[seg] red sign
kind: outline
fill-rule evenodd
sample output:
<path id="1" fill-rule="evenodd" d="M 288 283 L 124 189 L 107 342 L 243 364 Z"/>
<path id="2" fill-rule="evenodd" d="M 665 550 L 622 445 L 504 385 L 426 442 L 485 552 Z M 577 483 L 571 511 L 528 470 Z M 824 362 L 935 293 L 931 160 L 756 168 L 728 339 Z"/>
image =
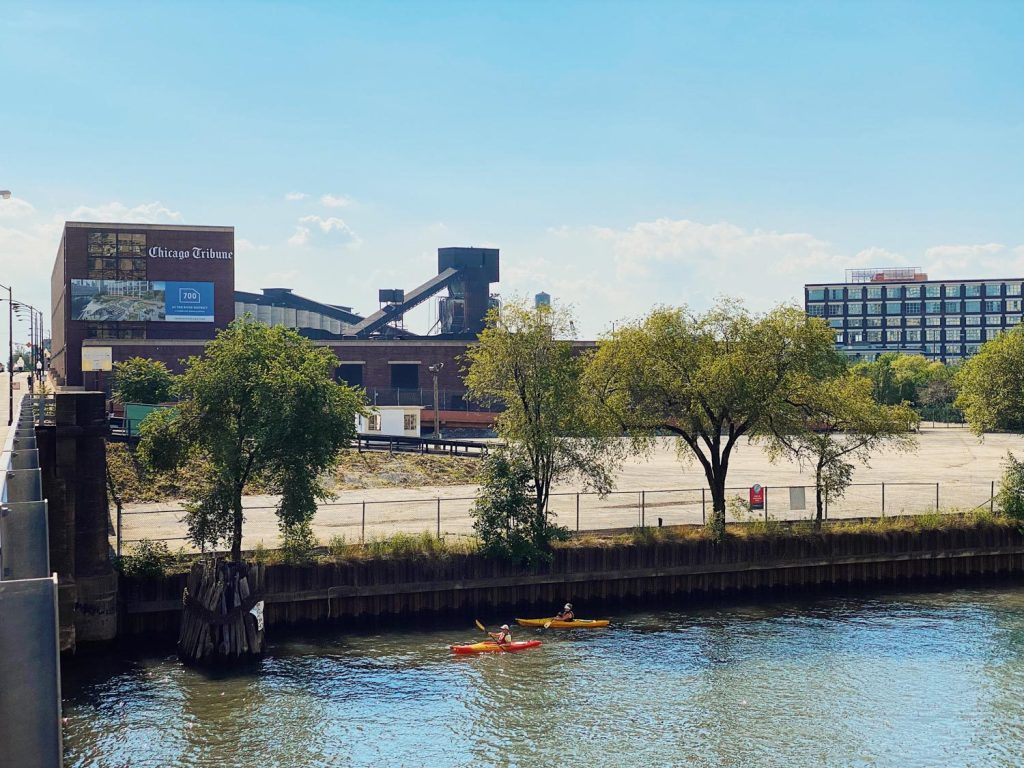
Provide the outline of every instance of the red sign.
<path id="1" fill-rule="evenodd" d="M 764 509 L 764 505 L 765 489 L 758 484 L 754 484 L 749 491 L 750 510 L 760 510 Z"/>

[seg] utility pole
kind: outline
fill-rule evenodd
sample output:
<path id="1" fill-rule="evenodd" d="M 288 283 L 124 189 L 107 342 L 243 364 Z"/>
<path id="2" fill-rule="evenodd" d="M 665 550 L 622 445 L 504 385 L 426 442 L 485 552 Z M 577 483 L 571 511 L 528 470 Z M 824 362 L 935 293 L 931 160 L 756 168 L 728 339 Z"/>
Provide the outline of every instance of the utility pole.
<path id="1" fill-rule="evenodd" d="M 9 322 L 8 325 L 8 352 L 6 368 L 8 375 L 8 426 L 13 425 L 13 373 L 12 369 L 13 363 L 13 309 L 12 290 L 10 286 L 0 285 L 0 289 L 5 289 L 8 293 Z"/>
<path id="2" fill-rule="evenodd" d="M 440 439 L 439 396 L 438 375 L 444 365 L 443 361 L 427 367 L 433 377 L 433 405 L 434 427 L 434 439 Z"/>

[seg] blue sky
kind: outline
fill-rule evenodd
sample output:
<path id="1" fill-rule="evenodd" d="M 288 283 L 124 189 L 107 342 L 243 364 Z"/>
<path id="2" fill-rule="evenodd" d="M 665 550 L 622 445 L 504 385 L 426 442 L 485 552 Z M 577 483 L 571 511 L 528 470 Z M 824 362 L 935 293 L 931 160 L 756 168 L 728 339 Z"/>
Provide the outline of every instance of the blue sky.
<path id="1" fill-rule="evenodd" d="M 18 3 L 0 0 L 0 187 L 14 190 L 15 199 L 0 202 L 0 266 L 28 301 L 49 307 L 49 275 L 62 221 L 73 218 L 235 225 L 238 241 L 237 286 L 245 290 L 283 284 L 315 299 L 373 309 L 378 287 L 410 287 L 433 273 L 439 245 L 492 245 L 502 248 L 502 295 L 548 292 L 575 308 L 583 335 L 596 335 L 613 320 L 640 314 L 656 303 L 704 306 L 718 294 L 738 294 L 759 309 L 800 297 L 803 282 L 839 279 L 848 266 L 921 265 L 936 277 L 1024 275 L 1024 3 L 540 3 L 265 3 Z"/>

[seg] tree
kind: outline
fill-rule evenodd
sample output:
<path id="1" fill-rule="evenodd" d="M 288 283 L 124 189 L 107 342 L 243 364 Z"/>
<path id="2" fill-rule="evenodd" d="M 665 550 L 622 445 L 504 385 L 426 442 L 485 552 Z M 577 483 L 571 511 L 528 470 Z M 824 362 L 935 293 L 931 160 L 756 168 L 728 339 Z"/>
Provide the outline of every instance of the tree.
<path id="1" fill-rule="evenodd" d="M 566 529 L 551 525 L 546 516 L 537 514 L 531 466 L 514 448 L 504 447 L 489 454 L 483 461 L 480 492 L 475 500 L 471 513 L 474 520 L 474 528 L 482 543 L 482 553 L 502 557 L 528 564 L 547 559 L 550 541 L 554 538 L 563 538 L 567 533 Z"/>
<path id="2" fill-rule="evenodd" d="M 873 396 L 873 385 L 870 380 L 851 372 L 832 378 L 807 380 L 790 395 L 790 402 L 797 407 L 795 411 L 783 410 L 780 419 L 773 419 L 771 432 L 763 438 L 773 461 L 784 456 L 814 470 L 816 505 L 815 527 L 820 528 L 825 504 L 843 495 L 851 482 L 855 462 L 865 464 L 877 450 L 909 451 L 916 447 L 916 438 L 913 431 L 920 419 L 908 404 L 886 405 L 877 403 Z"/>
<path id="3" fill-rule="evenodd" d="M 1024 326 L 1018 326 L 1012 331 L 1001 334 L 982 345 L 978 353 L 964 362 L 955 380 L 958 392 L 956 404 L 963 412 L 966 420 L 972 430 L 979 435 L 987 431 L 1000 430 L 1024 432 Z"/>
<path id="4" fill-rule="evenodd" d="M 613 486 L 611 470 L 621 451 L 621 441 L 602 433 L 590 418 L 589 400 L 580 380 L 586 363 L 571 345 L 572 315 L 566 310 L 544 306 L 533 308 L 513 301 L 490 313 L 478 343 L 467 350 L 465 380 L 469 397 L 478 402 L 505 406 L 496 419 L 495 429 L 519 462 L 528 469 L 533 521 L 532 530 L 547 531 L 547 505 L 553 483 L 575 479 L 604 494 Z"/>
<path id="5" fill-rule="evenodd" d="M 122 403 L 137 403 L 154 404 L 166 401 L 170 398 L 174 380 L 174 376 L 163 362 L 141 357 L 135 357 L 114 364 L 114 380 L 113 391 L 115 399 Z"/>
<path id="6" fill-rule="evenodd" d="M 713 501 L 712 529 L 717 537 L 725 534 L 726 480 L 732 450 L 743 436 L 753 437 L 768 430 L 772 422 L 794 408 L 787 399 L 807 377 L 832 375 L 845 366 L 834 350 L 834 333 L 822 319 L 810 318 L 796 307 L 780 307 L 765 315 L 754 316 L 736 301 L 720 300 L 715 307 L 700 315 L 683 308 L 659 308 L 640 321 L 621 326 L 601 342 L 588 372 L 586 386 L 603 405 L 603 413 L 632 437 L 637 448 L 649 447 L 655 435 L 669 433 L 679 438 L 681 450 L 694 456 L 704 470 Z"/>
<path id="7" fill-rule="evenodd" d="M 207 345 L 204 356 L 190 358 L 174 389 L 180 401 L 175 408 L 153 413 L 143 421 L 140 454 L 145 462 L 157 469 L 173 469 L 191 461 L 201 461 L 209 473 L 206 483 L 189 498 L 188 517 L 191 538 L 199 545 L 230 541 L 232 559 L 240 560 L 243 521 L 242 494 L 247 482 L 257 475 L 271 482 L 282 493 L 277 512 L 285 540 L 308 540 L 317 502 L 329 496 L 319 477 L 336 464 L 339 452 L 356 435 L 355 418 L 362 409 L 361 393 L 334 382 L 331 374 L 338 362 L 327 349 L 319 348 L 290 329 L 266 326 L 246 318 L 234 322 Z"/>
<path id="8" fill-rule="evenodd" d="M 1008 452 L 1004 466 L 1004 473 L 1000 486 L 998 497 L 999 508 L 1001 513 L 1018 521 L 1024 521 L 1024 463 L 1016 459 L 1013 454 Z"/>

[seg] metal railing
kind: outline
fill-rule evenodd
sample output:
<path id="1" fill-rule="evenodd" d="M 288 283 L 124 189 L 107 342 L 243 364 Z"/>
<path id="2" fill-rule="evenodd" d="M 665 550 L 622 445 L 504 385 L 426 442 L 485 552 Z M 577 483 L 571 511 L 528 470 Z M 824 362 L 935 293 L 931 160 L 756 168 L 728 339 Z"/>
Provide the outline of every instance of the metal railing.
<path id="1" fill-rule="evenodd" d="M 42 495 L 42 481 L 35 426 L 52 416 L 52 401 L 29 394 L 20 400 L 16 419 L 9 428 L 0 462 L 0 722 L 4 736 L 0 740 L 0 766 L 61 766 L 62 757 L 58 598 L 57 575 L 50 573 L 47 504 Z"/>
<path id="2" fill-rule="evenodd" d="M 618 490 L 603 496 L 589 492 L 559 492 L 551 494 L 547 508 L 553 522 L 579 532 L 666 525 L 698 525 L 706 522 L 712 511 L 712 497 L 708 488 Z M 339 501 L 320 504 L 313 526 L 317 536 L 326 543 L 332 536 L 343 536 L 350 543 L 396 534 L 429 531 L 439 536 L 472 534 L 474 496 Z M 951 482 L 887 482 L 851 484 L 842 498 L 831 500 L 823 511 L 825 519 L 870 518 L 986 508 L 993 510 L 999 483 L 981 479 Z M 813 520 L 816 514 L 814 485 L 786 486 L 764 486 L 764 509 L 745 509 L 742 502 L 748 499 L 749 487 L 728 487 L 727 499 L 741 498 L 727 505 L 727 523 L 744 523 L 759 520 L 794 522 Z M 183 508 L 170 506 L 156 509 L 128 509 L 123 512 L 123 543 L 128 544 L 147 539 L 185 544 Z M 264 503 L 246 507 L 246 546 L 262 540 L 269 547 L 276 539 L 275 506 Z"/>
<path id="3" fill-rule="evenodd" d="M 433 409 L 434 397 L 433 388 L 390 388 L 366 387 L 366 404 L 385 406 L 420 406 Z M 499 412 L 505 409 L 499 404 L 486 405 L 469 400 L 465 390 L 440 389 L 438 400 L 440 410 L 471 412 Z"/>

